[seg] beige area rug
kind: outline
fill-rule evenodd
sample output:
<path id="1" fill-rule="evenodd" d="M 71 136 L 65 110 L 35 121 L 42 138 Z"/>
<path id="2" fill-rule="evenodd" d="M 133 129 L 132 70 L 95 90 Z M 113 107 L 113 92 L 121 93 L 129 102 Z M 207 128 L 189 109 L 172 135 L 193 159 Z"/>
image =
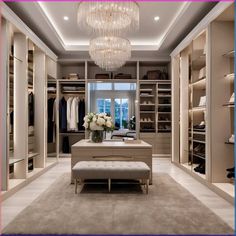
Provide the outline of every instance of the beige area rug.
<path id="1" fill-rule="evenodd" d="M 68 173 L 58 178 L 55 183 L 30 205 L 17 216 L 3 231 L 4 234 L 233 234 L 233 230 L 217 216 L 167 174 L 154 174 L 154 183 L 150 188 L 148 195 L 143 194 L 139 186 L 135 185 L 120 185 L 112 186 L 113 193 L 107 193 L 107 186 L 101 185 L 87 185 L 80 194 L 75 195 L 74 190 L 74 185 L 70 185 L 70 174 Z"/>

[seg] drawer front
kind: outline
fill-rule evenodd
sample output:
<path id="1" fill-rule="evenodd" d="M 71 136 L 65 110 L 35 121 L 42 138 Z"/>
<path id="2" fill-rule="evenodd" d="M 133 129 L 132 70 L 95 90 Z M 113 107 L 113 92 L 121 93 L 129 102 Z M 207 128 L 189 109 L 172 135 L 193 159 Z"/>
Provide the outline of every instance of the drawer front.
<path id="1" fill-rule="evenodd" d="M 88 149 L 90 150 L 84 149 L 73 149 L 72 147 L 72 156 L 75 157 L 83 158 L 84 157 L 96 157 L 94 158 L 103 157 L 124 157 L 129 158 L 139 156 L 146 156 L 150 155 L 151 158 L 152 152 L 151 148 L 149 149 L 105 149 Z"/>

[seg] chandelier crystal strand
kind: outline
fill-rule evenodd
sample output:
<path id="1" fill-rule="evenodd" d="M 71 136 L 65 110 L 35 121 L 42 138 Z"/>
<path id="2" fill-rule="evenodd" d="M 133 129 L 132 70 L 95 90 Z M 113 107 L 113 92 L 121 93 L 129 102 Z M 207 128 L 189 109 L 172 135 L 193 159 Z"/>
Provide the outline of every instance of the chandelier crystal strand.
<path id="1" fill-rule="evenodd" d="M 110 36 L 107 36 L 103 37 L 99 37 L 95 38 L 90 41 L 89 53 L 91 57 L 92 60 L 94 60 L 95 64 L 104 69 L 108 71 L 113 71 L 123 66 L 126 62 L 126 61 L 130 59 L 131 55 L 131 45 L 129 41 L 129 40 L 120 37 Z"/>
<path id="2" fill-rule="evenodd" d="M 95 2 L 80 2 L 78 9 L 78 23 L 80 27 L 87 29 L 89 28 L 93 30 L 93 32 L 101 36 L 119 36 L 128 31 L 135 30 L 139 29 L 139 7 L 137 3 L 132 1 L 116 2 L 99 2 L 93 1 Z"/>

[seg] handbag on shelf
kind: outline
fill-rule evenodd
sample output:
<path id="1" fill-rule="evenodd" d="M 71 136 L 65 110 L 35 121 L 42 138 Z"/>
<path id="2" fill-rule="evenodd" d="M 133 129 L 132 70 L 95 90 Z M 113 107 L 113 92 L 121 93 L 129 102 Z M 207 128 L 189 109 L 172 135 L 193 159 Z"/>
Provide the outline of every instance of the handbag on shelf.
<path id="1" fill-rule="evenodd" d="M 161 73 L 160 80 L 168 80 L 168 74 L 164 69 Z"/>
<path id="2" fill-rule="evenodd" d="M 131 74 L 127 74 L 119 73 L 120 74 L 116 74 L 114 78 L 115 79 L 132 79 L 132 78 Z"/>
<path id="3" fill-rule="evenodd" d="M 163 73 L 159 70 L 151 70 L 153 71 L 149 71 L 148 70 L 147 75 L 148 80 L 160 80 L 161 77 L 161 73 Z"/>
<path id="4" fill-rule="evenodd" d="M 95 79 L 101 80 L 105 79 L 109 79 L 109 74 L 96 74 L 95 77 Z"/>

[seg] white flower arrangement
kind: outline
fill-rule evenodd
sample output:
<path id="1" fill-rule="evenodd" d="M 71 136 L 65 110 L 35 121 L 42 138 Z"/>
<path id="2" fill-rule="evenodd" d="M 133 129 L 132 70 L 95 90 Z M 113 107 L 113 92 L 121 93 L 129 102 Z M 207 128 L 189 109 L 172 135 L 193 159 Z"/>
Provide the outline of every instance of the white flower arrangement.
<path id="1" fill-rule="evenodd" d="M 84 118 L 84 122 L 83 126 L 86 127 L 84 128 L 90 131 L 100 130 L 101 131 L 112 131 L 114 128 L 113 122 L 111 117 L 109 116 L 105 113 L 88 113 Z"/>

